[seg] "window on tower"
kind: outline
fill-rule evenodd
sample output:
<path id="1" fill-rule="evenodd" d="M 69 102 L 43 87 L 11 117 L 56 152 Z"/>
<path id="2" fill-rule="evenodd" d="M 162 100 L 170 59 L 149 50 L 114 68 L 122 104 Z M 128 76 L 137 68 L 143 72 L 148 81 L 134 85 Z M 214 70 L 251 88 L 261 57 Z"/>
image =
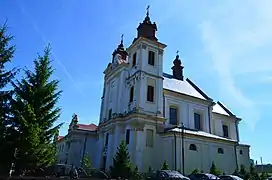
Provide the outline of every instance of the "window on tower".
<path id="1" fill-rule="evenodd" d="M 147 101 L 152 102 L 154 102 L 154 87 L 150 85 L 148 85 L 147 92 Z"/>
<path id="2" fill-rule="evenodd" d="M 133 55 L 132 62 L 132 66 L 133 68 L 136 64 L 137 53 L 135 52 Z"/>
<path id="3" fill-rule="evenodd" d="M 108 146 L 109 134 L 108 132 L 106 135 L 105 144 L 105 146 Z"/>
<path id="4" fill-rule="evenodd" d="M 155 64 L 155 53 L 153 51 L 149 51 L 148 60 L 148 64 L 154 66 Z"/>
<path id="5" fill-rule="evenodd" d="M 130 89 L 130 97 L 129 102 L 133 102 L 134 96 L 134 87 L 133 85 Z"/>
<path id="6" fill-rule="evenodd" d="M 109 109 L 108 119 L 111 119 L 112 113 L 112 109 Z"/>
<path id="7" fill-rule="evenodd" d="M 130 129 L 127 129 L 126 132 L 126 144 L 129 144 L 130 136 Z"/>

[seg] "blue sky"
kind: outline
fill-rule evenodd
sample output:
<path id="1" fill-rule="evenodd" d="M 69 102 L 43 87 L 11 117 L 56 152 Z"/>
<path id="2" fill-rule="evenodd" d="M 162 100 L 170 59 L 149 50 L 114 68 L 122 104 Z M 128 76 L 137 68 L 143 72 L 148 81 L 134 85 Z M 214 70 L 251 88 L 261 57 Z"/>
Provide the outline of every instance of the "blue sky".
<path id="1" fill-rule="evenodd" d="M 272 162 L 272 157 L 268 151 L 272 146 L 268 139 L 272 124 L 270 111 L 272 102 L 271 90 L 272 86 L 272 54 L 270 50 L 272 39 L 272 15 L 270 9 L 272 2 L 268 0 L 256 1 L 250 0 L 246 3 L 229 0 L 214 1 L 210 0 L 203 1 L 193 0 L 189 1 L 181 0 L 171 0 L 170 2 L 161 0 L 141 0 L 128 2 L 124 0 L 107 1 L 103 0 L 96 1 L 84 0 L 79 1 L 71 0 L 49 0 L 39 1 L 31 0 L 25 1 L 21 0 L 1 0 L 0 13 L 0 23 L 3 24 L 8 19 L 9 32 L 15 36 L 14 43 L 17 49 L 13 64 L 17 66 L 32 68 L 34 59 L 39 51 L 41 54 L 46 44 L 50 42 L 52 47 L 52 57 L 54 61 L 53 65 L 56 70 L 54 77 L 60 80 L 60 87 L 63 91 L 59 104 L 62 108 L 62 114 L 59 122 L 66 122 L 61 131 L 62 135 L 66 134 L 68 125 L 73 113 L 78 113 L 80 123 L 97 123 L 99 118 L 100 100 L 102 93 L 103 71 L 111 60 L 111 54 L 120 42 L 120 37 L 123 32 L 125 45 L 129 46 L 136 35 L 136 27 L 144 19 L 146 6 L 151 5 L 150 12 L 151 20 L 156 22 L 158 27 L 157 36 L 160 42 L 167 44 L 164 57 L 164 72 L 171 73 L 172 62 L 175 57 L 175 53 L 178 49 L 185 68 L 185 76 L 190 78 L 203 90 L 215 100 L 219 100 L 244 120 L 240 124 L 240 131 L 241 141 L 251 145 L 251 157 L 259 161 L 262 156 L 264 163 Z"/>

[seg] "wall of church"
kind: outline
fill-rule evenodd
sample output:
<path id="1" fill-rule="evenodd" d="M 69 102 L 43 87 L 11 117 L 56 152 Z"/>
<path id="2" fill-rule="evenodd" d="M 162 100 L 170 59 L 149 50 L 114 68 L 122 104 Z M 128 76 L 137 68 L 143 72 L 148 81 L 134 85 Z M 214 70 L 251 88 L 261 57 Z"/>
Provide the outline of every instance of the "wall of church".
<path id="1" fill-rule="evenodd" d="M 240 169 L 241 164 L 243 164 L 248 170 L 250 166 L 250 157 L 249 146 L 245 145 L 238 145 L 236 149 L 237 149 L 237 153 L 238 165 Z"/>
<path id="2" fill-rule="evenodd" d="M 195 102 L 184 100 L 180 98 L 167 95 L 165 95 L 165 118 L 167 118 L 166 125 L 166 127 L 170 127 L 173 126 L 169 124 L 170 112 L 170 107 L 176 107 L 178 110 L 178 124 L 184 123 L 184 126 L 193 129 L 195 129 L 194 117 L 194 113 L 196 112 L 200 114 L 202 123 L 201 121 L 202 130 L 206 132 L 209 132 L 209 117 L 208 113 L 209 113 L 208 109 L 208 105 L 202 104 Z"/>
<path id="3" fill-rule="evenodd" d="M 199 171 L 208 172 L 209 171 L 213 161 L 219 169 L 223 172 L 228 173 L 233 173 L 236 168 L 236 159 L 234 145 L 233 143 L 223 142 L 193 138 L 186 137 L 184 140 L 184 150 L 185 159 L 184 164 L 185 170 L 185 174 L 190 174 L 196 167 Z M 174 141 L 174 137 L 163 137 L 164 150 L 164 154 L 160 156 L 165 158 L 168 162 L 171 169 L 175 169 L 175 160 Z M 176 163 L 177 169 L 182 171 L 182 142 L 181 138 L 177 137 L 176 147 L 177 159 Z M 241 162 L 245 163 L 249 160 L 248 151 L 248 147 L 243 146 L 245 152 L 243 157 L 238 158 Z M 191 144 L 194 144 L 196 147 L 196 151 L 190 149 Z M 218 148 L 223 149 L 223 153 L 218 153 Z M 161 148 L 156 151 L 161 152 Z"/>
<path id="4" fill-rule="evenodd" d="M 100 116 L 100 122 L 104 122 L 110 119 L 110 116 L 113 116 L 114 114 L 123 113 L 128 110 L 128 106 L 129 88 L 130 86 L 126 84 L 126 79 L 128 75 L 128 71 L 122 70 L 125 68 L 121 68 L 110 77 L 106 79 L 104 96 L 102 100 L 101 111 Z"/>
<path id="5" fill-rule="evenodd" d="M 213 113 L 212 120 L 212 133 L 219 136 L 223 137 L 223 125 L 227 125 L 228 127 L 229 138 L 234 140 L 238 140 L 237 136 L 236 123 L 236 119 L 232 117 L 228 117 L 226 116 L 220 115 Z"/>
<path id="6" fill-rule="evenodd" d="M 67 155 L 66 153 L 67 147 L 65 137 L 64 138 L 58 141 L 57 146 L 57 162 L 60 163 L 65 163 L 66 159 L 67 159 Z"/>

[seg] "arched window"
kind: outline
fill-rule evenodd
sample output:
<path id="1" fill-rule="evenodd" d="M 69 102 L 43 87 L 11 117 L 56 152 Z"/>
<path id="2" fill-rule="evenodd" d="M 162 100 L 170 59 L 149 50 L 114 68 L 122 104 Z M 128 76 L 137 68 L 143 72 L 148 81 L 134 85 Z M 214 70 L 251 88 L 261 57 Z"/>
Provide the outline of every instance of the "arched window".
<path id="1" fill-rule="evenodd" d="M 239 152 L 240 155 L 243 155 L 243 151 L 241 149 Z"/>
<path id="2" fill-rule="evenodd" d="M 196 151 L 197 151 L 197 148 L 195 144 L 190 144 L 189 149 L 189 150 Z"/>
<path id="3" fill-rule="evenodd" d="M 218 153 L 220 154 L 224 154 L 224 150 L 222 148 L 218 148 Z"/>

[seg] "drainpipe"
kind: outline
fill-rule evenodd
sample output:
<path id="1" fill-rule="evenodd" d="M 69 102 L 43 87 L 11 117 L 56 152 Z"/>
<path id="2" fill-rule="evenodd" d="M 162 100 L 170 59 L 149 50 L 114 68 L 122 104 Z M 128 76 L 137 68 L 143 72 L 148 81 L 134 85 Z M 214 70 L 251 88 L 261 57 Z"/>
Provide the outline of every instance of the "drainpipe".
<path id="1" fill-rule="evenodd" d="M 175 147 L 174 151 L 175 161 L 174 160 L 175 164 L 175 170 L 178 170 L 176 169 L 177 165 L 177 158 L 176 145 L 176 133 L 174 130 L 174 149 Z"/>
<path id="2" fill-rule="evenodd" d="M 184 125 L 182 122 L 182 167 L 183 175 L 185 175 L 185 163 L 184 156 L 185 158 L 184 151 Z"/>
<path id="3" fill-rule="evenodd" d="M 238 162 L 237 151 L 238 142 L 239 141 L 235 142 L 234 147 L 234 152 L 235 150 L 234 154 L 235 153 L 236 167 L 237 171 L 239 168 Z"/>
<path id="4" fill-rule="evenodd" d="M 165 118 L 165 96 L 163 92 L 163 115 Z"/>
<path id="5" fill-rule="evenodd" d="M 84 141 L 83 151 L 81 161 L 81 167 L 83 167 L 83 162 L 85 154 L 86 149 L 86 145 L 87 139 L 88 134 L 86 133 Z"/>
<path id="6" fill-rule="evenodd" d="M 239 169 L 238 160 L 237 151 L 237 147 L 239 144 L 239 139 L 238 124 L 238 120 L 237 118 L 235 123 L 236 127 L 236 131 L 237 141 L 236 141 L 234 146 L 235 152 L 236 167 L 238 169 Z"/>

